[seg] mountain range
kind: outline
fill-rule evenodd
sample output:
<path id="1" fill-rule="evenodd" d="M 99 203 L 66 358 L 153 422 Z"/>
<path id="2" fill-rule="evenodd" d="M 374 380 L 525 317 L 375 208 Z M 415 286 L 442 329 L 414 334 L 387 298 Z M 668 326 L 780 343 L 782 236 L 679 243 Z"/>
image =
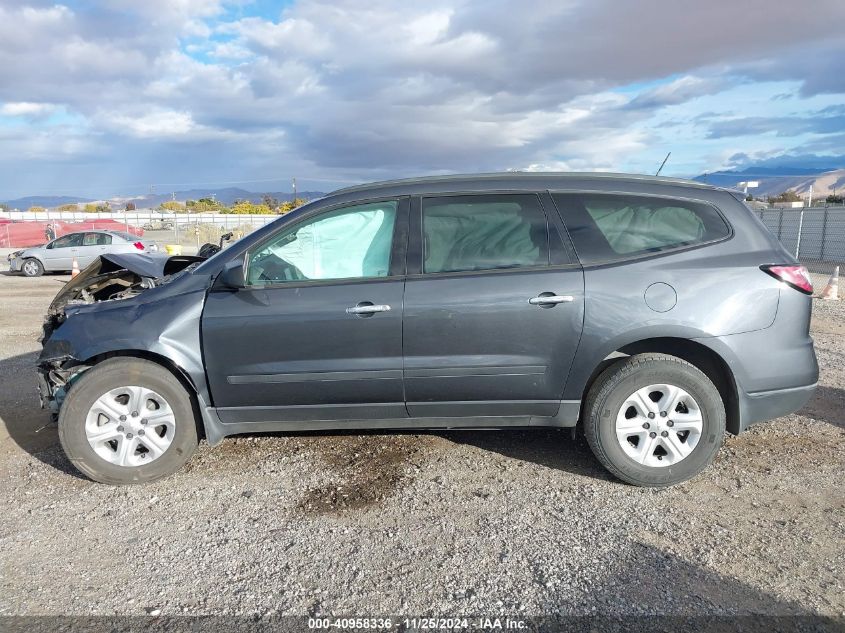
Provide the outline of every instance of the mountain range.
<path id="1" fill-rule="evenodd" d="M 705 173 L 692 178 L 697 181 L 728 188 L 742 188 L 742 183 L 750 181 L 757 182 L 758 186 L 747 191 L 755 197 L 762 199 L 790 190 L 806 198 L 812 186 L 814 200 L 822 199 L 832 194 L 845 194 L 845 164 L 819 168 L 803 168 L 787 166 L 753 166 L 740 170 L 728 170 Z M 170 193 L 152 194 L 96 200 L 88 198 L 64 196 L 27 196 L 4 202 L 11 208 L 24 210 L 34 206 L 54 208 L 64 204 L 80 203 L 109 202 L 114 209 L 121 209 L 131 202 L 139 209 L 156 208 L 163 202 L 175 199 L 180 202 L 212 197 L 225 205 L 230 205 L 241 199 L 259 203 L 266 194 L 281 201 L 293 200 L 292 192 L 254 192 L 234 187 L 217 189 L 194 189 Z M 325 196 L 324 192 L 314 191 L 297 191 L 297 197 L 311 200 Z"/>
<path id="2" fill-rule="evenodd" d="M 823 199 L 832 194 L 845 194 L 845 168 L 810 169 L 785 166 L 772 168 L 762 167 L 750 167 L 744 170 L 711 172 L 697 176 L 694 180 L 718 186 L 730 188 L 743 188 L 743 182 L 757 182 L 759 186 L 747 189 L 749 193 L 756 198 L 764 199 L 769 196 L 776 196 L 785 191 L 790 190 L 802 196 L 808 196 L 812 186 L 813 200 Z"/>
<path id="3" fill-rule="evenodd" d="M 293 192 L 254 192 L 232 187 L 218 189 L 195 189 L 170 193 L 151 194 L 129 197 L 117 197 L 97 200 L 89 198 L 64 196 L 45 196 L 33 195 L 5 201 L 6 205 L 13 209 L 25 210 L 33 206 L 39 206 L 51 209 L 65 204 L 109 202 L 114 209 L 121 209 L 131 202 L 139 209 L 158 207 L 162 202 L 174 200 L 181 202 L 203 198 L 213 198 L 225 205 L 230 205 L 239 200 L 247 200 L 253 202 L 260 202 L 264 196 L 268 195 L 280 201 L 288 201 L 293 199 Z M 297 198 L 310 200 L 324 196 L 326 193 L 315 191 L 297 191 Z"/>

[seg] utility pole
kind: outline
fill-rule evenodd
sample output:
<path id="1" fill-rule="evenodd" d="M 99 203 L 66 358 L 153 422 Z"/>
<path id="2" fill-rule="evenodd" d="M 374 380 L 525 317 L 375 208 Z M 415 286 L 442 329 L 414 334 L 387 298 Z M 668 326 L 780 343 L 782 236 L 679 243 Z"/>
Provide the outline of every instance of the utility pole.
<path id="1" fill-rule="evenodd" d="M 296 179 L 294 176 L 292 180 L 293 194 L 293 199 L 294 203 L 295 203 L 297 196 L 297 190 Z"/>

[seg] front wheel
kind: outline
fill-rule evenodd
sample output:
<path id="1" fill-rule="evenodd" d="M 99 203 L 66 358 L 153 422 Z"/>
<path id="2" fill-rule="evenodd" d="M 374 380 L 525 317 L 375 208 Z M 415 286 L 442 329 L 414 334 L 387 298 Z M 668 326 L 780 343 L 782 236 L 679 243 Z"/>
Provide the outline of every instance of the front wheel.
<path id="1" fill-rule="evenodd" d="M 30 277 L 36 277 L 41 276 L 44 272 L 44 268 L 40 261 L 34 258 L 30 258 L 25 260 L 22 265 L 22 271 L 25 276 Z"/>
<path id="2" fill-rule="evenodd" d="M 717 389 L 706 375 L 689 363 L 679 358 L 662 354 L 639 354 L 615 363 L 601 374 L 590 389 L 585 406 L 584 431 L 591 449 L 602 464 L 613 474 L 624 481 L 639 486 L 658 487 L 671 486 L 694 477 L 712 462 L 723 440 L 726 425 L 724 404 Z"/>
<path id="3" fill-rule="evenodd" d="M 98 482 L 116 485 L 150 482 L 173 473 L 189 460 L 198 445 L 196 420 L 189 394 L 173 374 L 158 364 L 146 360 L 131 358 L 113 358 L 102 362 L 83 373 L 68 391 L 59 414 L 59 437 L 63 448 L 74 466 L 85 475 Z"/>

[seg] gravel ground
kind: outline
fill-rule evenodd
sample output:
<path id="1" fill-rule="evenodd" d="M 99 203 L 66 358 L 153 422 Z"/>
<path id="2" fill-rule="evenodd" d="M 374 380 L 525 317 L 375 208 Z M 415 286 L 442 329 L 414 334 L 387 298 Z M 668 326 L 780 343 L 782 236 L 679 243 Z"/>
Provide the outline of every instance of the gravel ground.
<path id="1" fill-rule="evenodd" d="M 505 614 L 818 614 L 845 617 L 845 450 L 845 302 L 815 302 L 813 329 L 823 376 L 816 398 L 802 411 L 728 439 L 712 467 L 694 481 L 663 491 L 637 489 L 610 479 L 583 443 L 561 430 L 442 432 L 423 434 L 309 434 L 230 438 L 214 450 L 203 445 L 184 472 L 152 485 L 120 488 L 94 484 L 76 475 L 58 447 L 55 429 L 35 404 L 33 369 L 41 314 L 65 277 L 49 276 L 34 280 L 4 275 L 0 279 L 0 489 L 0 614 L 233 614 L 269 617 L 278 614 L 408 615 Z"/>

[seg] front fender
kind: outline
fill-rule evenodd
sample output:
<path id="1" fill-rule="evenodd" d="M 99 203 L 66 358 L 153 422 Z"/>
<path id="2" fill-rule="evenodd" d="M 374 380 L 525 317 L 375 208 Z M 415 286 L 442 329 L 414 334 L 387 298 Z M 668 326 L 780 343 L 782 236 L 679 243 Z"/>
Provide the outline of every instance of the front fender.
<path id="1" fill-rule="evenodd" d="M 200 322 L 204 301 L 205 289 L 169 296 L 150 301 L 146 293 L 132 299 L 68 308 L 66 319 L 44 340 L 40 363 L 70 357 L 83 364 L 102 354 L 141 352 L 163 357 L 180 369 L 188 376 L 205 402 L 210 402 L 202 359 L 200 335 Z"/>

